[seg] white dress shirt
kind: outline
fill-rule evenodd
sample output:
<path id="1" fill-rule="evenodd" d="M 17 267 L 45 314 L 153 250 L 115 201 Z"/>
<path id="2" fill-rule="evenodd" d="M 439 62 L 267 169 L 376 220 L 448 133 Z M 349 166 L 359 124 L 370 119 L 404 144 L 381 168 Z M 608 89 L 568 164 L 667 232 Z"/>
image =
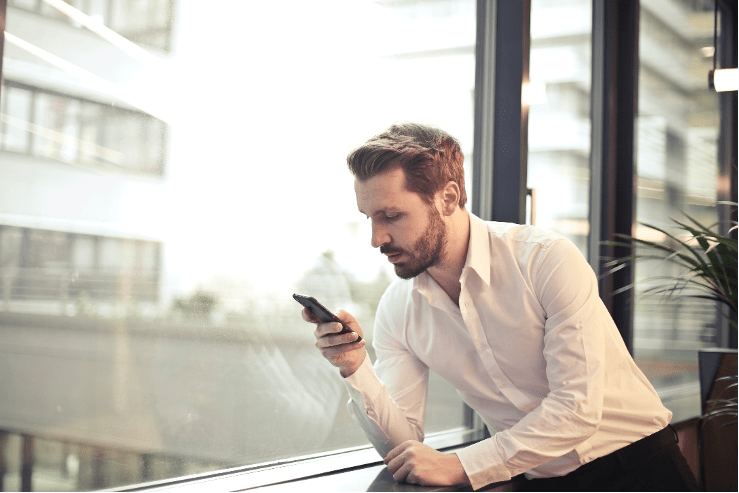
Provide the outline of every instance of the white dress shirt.
<path id="1" fill-rule="evenodd" d="M 470 213 L 470 245 L 460 280 L 462 288 L 458 307 L 426 272 L 411 280 L 397 280 L 387 289 L 378 307 L 374 330 L 375 366 L 366 358 L 359 370 L 344 380 L 350 394 L 349 409 L 381 456 L 408 439 L 422 441 L 429 368 L 436 372 L 456 388 L 462 399 L 482 417 L 492 436 L 456 452 L 474 489 L 524 473 L 529 477 L 561 476 L 586 463 L 667 427 L 673 414 L 663 406 L 653 387 L 635 364 L 598 293 L 598 284 L 591 268 L 573 243 L 556 233 L 533 227 L 483 221 Z"/>

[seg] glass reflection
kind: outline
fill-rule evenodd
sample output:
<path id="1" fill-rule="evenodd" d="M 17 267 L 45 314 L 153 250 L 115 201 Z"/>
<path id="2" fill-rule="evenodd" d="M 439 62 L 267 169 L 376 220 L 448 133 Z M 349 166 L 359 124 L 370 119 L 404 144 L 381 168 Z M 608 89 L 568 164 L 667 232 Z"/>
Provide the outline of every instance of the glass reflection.
<path id="1" fill-rule="evenodd" d="M 707 75 L 713 64 L 705 48 L 713 45 L 713 2 L 681 2 L 673 2 L 669 12 L 647 2 L 641 3 L 640 20 L 639 112 L 636 126 L 637 172 L 637 222 L 655 225 L 672 233 L 678 233 L 670 218 L 684 220 L 684 212 L 707 226 L 718 221 L 716 214 L 718 163 L 718 97 L 707 86 Z M 716 346 L 717 323 L 715 306 L 711 303 L 689 298 L 665 300 L 661 297 L 641 295 L 652 277 L 674 274 L 669 266 L 637 261 L 635 271 L 637 291 L 635 295 L 634 350 L 635 360 L 662 394 L 667 406 L 674 412 L 674 421 L 700 415 L 697 349 Z M 655 242 L 668 240 L 645 227 L 637 226 L 635 235 Z"/>

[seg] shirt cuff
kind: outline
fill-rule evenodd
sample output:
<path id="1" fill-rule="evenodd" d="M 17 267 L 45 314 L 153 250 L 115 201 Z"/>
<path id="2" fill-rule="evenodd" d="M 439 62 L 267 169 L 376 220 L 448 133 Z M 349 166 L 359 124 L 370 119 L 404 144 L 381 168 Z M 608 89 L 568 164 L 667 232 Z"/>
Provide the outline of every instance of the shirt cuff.
<path id="1" fill-rule="evenodd" d="M 380 381 L 375 372 L 368 355 L 365 355 L 363 362 L 353 374 L 343 379 L 344 384 L 348 391 L 351 399 L 364 407 L 372 402 L 375 396 L 384 388 L 384 384 Z"/>
<path id="2" fill-rule="evenodd" d="M 455 452 L 461 463 L 467 475 L 473 489 L 477 490 L 492 483 L 507 481 L 511 479 L 511 473 L 502 462 L 493 458 L 497 455 L 491 450 L 490 438 L 464 448 Z"/>

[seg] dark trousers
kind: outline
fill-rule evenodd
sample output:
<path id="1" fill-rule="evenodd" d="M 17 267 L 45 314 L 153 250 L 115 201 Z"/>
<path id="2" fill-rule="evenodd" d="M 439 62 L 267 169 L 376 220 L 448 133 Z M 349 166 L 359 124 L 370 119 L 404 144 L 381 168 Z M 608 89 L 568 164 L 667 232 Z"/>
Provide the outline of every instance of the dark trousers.
<path id="1" fill-rule="evenodd" d="M 520 491 L 700 491 L 699 485 L 678 446 L 676 433 L 669 427 L 605 456 L 584 465 L 564 476 L 560 477 L 526 480 L 518 484 L 516 489 Z"/>

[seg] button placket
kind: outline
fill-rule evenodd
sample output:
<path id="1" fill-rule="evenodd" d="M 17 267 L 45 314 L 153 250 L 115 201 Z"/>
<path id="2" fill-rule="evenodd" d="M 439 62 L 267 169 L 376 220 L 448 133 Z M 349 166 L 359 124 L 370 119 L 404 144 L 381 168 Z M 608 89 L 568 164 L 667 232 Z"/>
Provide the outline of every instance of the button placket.
<path id="1" fill-rule="evenodd" d="M 460 298 L 460 310 L 463 320 L 473 342 L 474 346 L 477 351 L 490 378 L 504 396 L 519 409 L 523 410 L 527 408 L 529 404 L 528 400 L 521 391 L 517 389 L 501 369 L 487 340 L 480 318 L 471 301 Z"/>

